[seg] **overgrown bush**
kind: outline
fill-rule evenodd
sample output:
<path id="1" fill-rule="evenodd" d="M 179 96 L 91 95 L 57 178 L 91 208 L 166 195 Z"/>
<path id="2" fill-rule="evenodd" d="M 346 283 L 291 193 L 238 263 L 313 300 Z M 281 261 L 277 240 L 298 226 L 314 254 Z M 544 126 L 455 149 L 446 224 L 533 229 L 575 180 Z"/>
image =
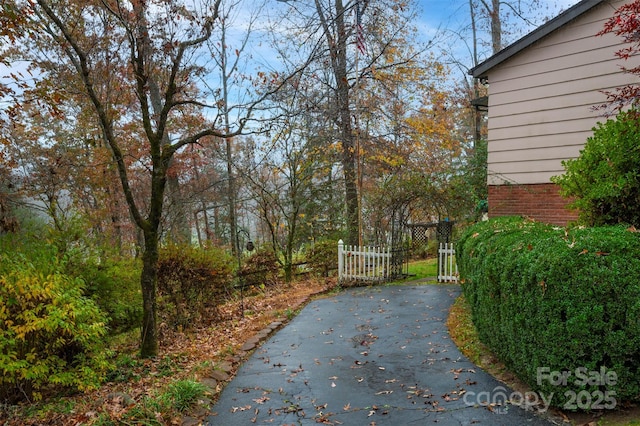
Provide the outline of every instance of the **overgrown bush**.
<path id="1" fill-rule="evenodd" d="M 25 214 L 21 222 L 21 232 L 14 234 L 5 234 L 0 239 L 0 252 L 9 253 L 22 253 L 34 267 L 43 275 L 60 272 L 72 278 L 80 278 L 84 283 L 84 295 L 94 300 L 102 311 L 108 315 L 107 326 L 109 333 L 113 335 L 139 327 L 142 320 L 142 301 L 140 285 L 141 266 L 139 260 L 121 258 L 113 247 L 106 247 L 87 234 L 85 225 L 81 218 L 73 218 L 59 225 L 61 229 L 55 229 L 36 217 Z M 4 271 L 0 263 L 0 275 Z"/>
<path id="2" fill-rule="evenodd" d="M 559 184 L 563 195 L 576 198 L 570 206 L 579 209 L 581 221 L 589 225 L 595 225 L 625 223 L 640 227 L 640 145 L 637 138 L 640 133 L 640 111 L 632 110 L 618 114 L 617 120 L 609 120 L 596 126 L 593 136 L 588 139 L 578 158 L 563 161 L 566 173 L 551 180 Z"/>
<path id="3" fill-rule="evenodd" d="M 86 284 L 86 294 L 93 299 L 108 316 L 108 326 L 110 334 L 114 335 L 140 327 L 142 322 L 142 301 L 140 281 L 141 266 L 139 261 L 135 259 L 104 258 L 90 257 L 76 257 L 69 261 L 66 268 L 67 272 L 74 276 L 81 277 Z"/>
<path id="4" fill-rule="evenodd" d="M 324 277 L 329 276 L 329 271 L 338 269 L 338 241 L 332 240 L 323 240 L 325 241 L 316 242 L 309 250 L 307 254 L 307 266 L 315 273 Z"/>
<path id="5" fill-rule="evenodd" d="M 256 287 L 265 286 L 273 286 L 279 283 L 280 264 L 276 255 L 272 250 L 264 249 L 259 249 L 250 255 L 244 262 L 239 272 L 240 279 L 242 280 L 244 286 L 252 286 Z"/>
<path id="6" fill-rule="evenodd" d="M 206 319 L 213 315 L 217 314 L 215 307 L 224 300 L 227 288 L 231 284 L 234 261 L 232 257 L 222 250 L 214 248 L 201 249 L 190 245 L 171 244 L 161 248 L 158 266 L 158 289 L 161 314 L 164 320 L 174 326 L 186 327 L 199 318 Z"/>
<path id="7" fill-rule="evenodd" d="M 461 237 L 457 249 L 457 260 L 463 280 L 463 291 L 471 306 L 473 319 L 481 339 L 522 379 L 544 396 L 553 395 L 552 404 L 565 408 L 595 408 L 592 403 L 607 404 L 600 396 L 612 396 L 619 400 L 640 400 L 640 238 L 635 229 L 622 226 L 565 229 L 541 224 L 519 218 L 499 218 L 470 227 Z M 601 368 L 616 373 L 615 383 L 606 383 L 591 375 L 594 380 L 581 380 L 582 372 L 602 372 Z M 548 378 L 551 372 L 568 373 L 566 383 L 555 383 Z"/>
<path id="8" fill-rule="evenodd" d="M 67 388 L 73 390 L 82 390 L 97 387 L 103 379 L 109 367 L 102 342 L 106 332 L 106 317 L 92 300 L 84 296 L 84 283 L 79 278 L 72 278 L 59 271 L 43 273 L 25 256 L 20 253 L 6 253 L 0 253 L 0 262 L 3 266 L 0 278 L 0 398 L 9 401 L 21 398 L 37 399 L 48 389 Z M 50 259 L 49 269 L 54 269 L 58 263 L 55 257 Z"/>

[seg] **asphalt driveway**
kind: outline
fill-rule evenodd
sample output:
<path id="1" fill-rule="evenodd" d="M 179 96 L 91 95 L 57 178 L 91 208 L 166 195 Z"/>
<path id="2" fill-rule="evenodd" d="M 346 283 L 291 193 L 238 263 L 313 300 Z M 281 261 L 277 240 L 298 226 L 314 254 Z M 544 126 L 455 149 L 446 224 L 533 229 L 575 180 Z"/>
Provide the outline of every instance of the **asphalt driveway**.
<path id="1" fill-rule="evenodd" d="M 249 425 L 253 424 L 296 425 L 328 424 L 341 425 L 481 425 L 552 425 L 552 421 L 508 401 L 519 401 L 520 396 L 467 360 L 450 339 L 445 323 L 449 308 L 460 291 L 459 286 L 439 285 L 398 285 L 351 289 L 334 296 L 312 301 L 288 324 L 261 345 L 241 367 L 236 376 L 226 387 L 205 423 L 211 425 Z"/>

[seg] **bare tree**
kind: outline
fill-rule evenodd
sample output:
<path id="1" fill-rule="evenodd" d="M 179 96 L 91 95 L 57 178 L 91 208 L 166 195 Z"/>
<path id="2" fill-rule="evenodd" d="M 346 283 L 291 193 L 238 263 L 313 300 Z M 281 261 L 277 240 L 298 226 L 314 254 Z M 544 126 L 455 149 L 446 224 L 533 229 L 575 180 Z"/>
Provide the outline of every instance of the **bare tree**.
<path id="1" fill-rule="evenodd" d="M 413 15 L 411 2 L 391 0 L 315 0 L 312 4 L 289 1 L 290 9 L 284 22 L 290 26 L 287 43 L 294 36 L 298 45 L 305 47 L 317 66 L 306 73 L 301 85 L 317 86 L 327 101 L 326 113 L 333 131 L 331 142 L 339 146 L 340 164 L 343 172 L 345 216 L 347 240 L 350 244 L 357 244 L 360 239 L 360 195 L 358 165 L 360 131 L 357 124 L 358 115 L 357 94 L 361 87 L 361 82 L 367 79 L 375 79 L 376 70 L 388 69 L 411 63 L 416 57 L 400 57 L 388 54 L 396 49 L 398 43 L 406 42 L 405 31 Z M 286 60 L 290 55 L 284 47 L 280 52 Z"/>

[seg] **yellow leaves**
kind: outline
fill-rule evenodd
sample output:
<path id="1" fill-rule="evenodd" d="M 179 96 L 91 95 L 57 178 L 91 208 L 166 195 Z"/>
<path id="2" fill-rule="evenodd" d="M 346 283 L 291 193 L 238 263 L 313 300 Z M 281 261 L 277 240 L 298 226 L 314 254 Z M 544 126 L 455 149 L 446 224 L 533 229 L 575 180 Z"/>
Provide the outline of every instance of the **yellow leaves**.
<path id="1" fill-rule="evenodd" d="M 373 155 L 367 156 L 367 160 L 373 162 L 378 162 L 386 165 L 392 167 L 398 167 L 404 164 L 405 160 L 399 156 L 388 155 L 380 154 Z"/>
<path id="2" fill-rule="evenodd" d="M 0 367 L 0 373 L 18 375 L 28 383 L 33 392 L 30 397 L 37 398 L 39 390 L 54 384 L 74 386 L 79 389 L 87 389 L 95 385 L 99 377 L 104 375 L 104 369 L 108 367 L 105 356 L 101 352 L 102 338 L 106 332 L 103 315 L 92 301 L 82 296 L 82 283 L 59 272 L 47 275 L 40 273 L 33 265 L 23 264 L 15 267 L 0 278 L 0 320 L 3 326 L 0 330 L 0 345 L 6 349 Z M 77 366 L 71 366 L 58 356 L 61 351 L 68 347 L 73 342 L 77 344 L 78 355 L 82 352 L 87 356 L 86 361 Z"/>
<path id="3" fill-rule="evenodd" d="M 28 333 L 38 330 L 37 322 L 31 321 L 21 325 L 17 325 L 13 327 L 13 331 L 17 339 L 21 341 L 25 341 Z"/>

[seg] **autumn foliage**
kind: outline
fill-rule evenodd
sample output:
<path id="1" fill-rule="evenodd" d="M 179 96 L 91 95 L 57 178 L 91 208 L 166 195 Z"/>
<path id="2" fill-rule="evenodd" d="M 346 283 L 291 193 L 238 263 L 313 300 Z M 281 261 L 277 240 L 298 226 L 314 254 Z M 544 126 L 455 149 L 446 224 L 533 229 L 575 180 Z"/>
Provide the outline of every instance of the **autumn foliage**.
<path id="1" fill-rule="evenodd" d="M 190 324 L 211 322 L 217 318 L 217 306 L 226 300 L 227 292 L 231 290 L 233 263 L 233 258 L 222 250 L 214 248 L 202 249 L 187 244 L 168 244 L 160 249 L 160 257 L 158 263 L 158 282 L 159 302 L 162 307 L 160 314 L 166 324 L 172 327 L 188 328 Z"/>
<path id="2" fill-rule="evenodd" d="M 280 263 L 274 251 L 267 249 L 260 249 L 253 253 L 248 257 L 239 271 L 239 276 L 241 281 L 240 285 L 252 287 L 265 287 L 274 286 L 280 282 L 279 272 L 280 268 Z"/>
<path id="3" fill-rule="evenodd" d="M 627 46 L 619 50 L 615 53 L 616 57 L 626 61 L 640 53 L 640 1 L 637 0 L 623 5 L 616 9 L 613 16 L 606 22 L 602 31 L 597 34 L 602 35 L 611 33 L 622 38 L 624 42 Z M 612 91 L 605 91 L 608 103 L 601 106 L 602 109 L 611 109 L 614 111 L 618 111 L 630 104 L 636 104 L 640 98 L 640 86 L 634 84 L 617 88 Z M 640 66 L 628 67 L 622 66 L 623 71 L 640 77 Z"/>

